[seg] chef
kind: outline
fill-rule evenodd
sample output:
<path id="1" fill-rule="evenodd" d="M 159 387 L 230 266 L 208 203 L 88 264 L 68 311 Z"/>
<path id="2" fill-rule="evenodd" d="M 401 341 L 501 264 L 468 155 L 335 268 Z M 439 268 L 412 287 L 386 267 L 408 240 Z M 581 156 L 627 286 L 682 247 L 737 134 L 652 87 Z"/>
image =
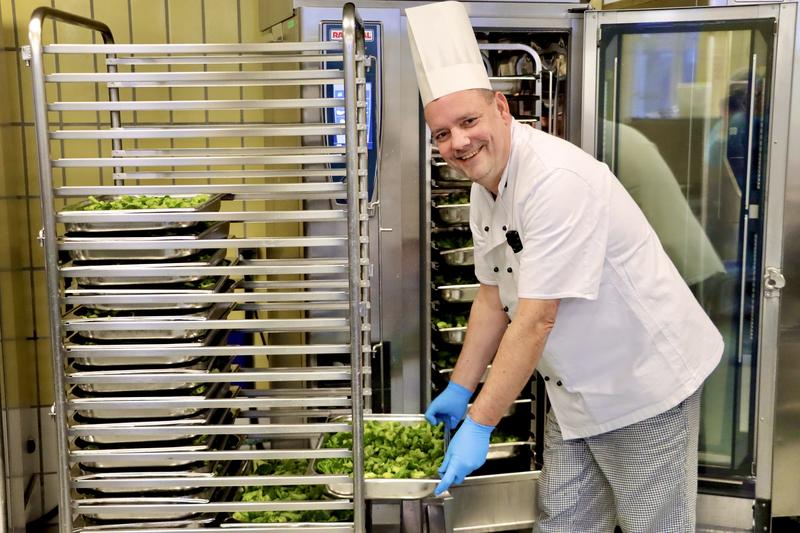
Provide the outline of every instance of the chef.
<path id="1" fill-rule="evenodd" d="M 485 463 L 491 433 L 536 369 L 544 380 L 552 406 L 546 422 L 536 532 L 612 532 L 617 523 L 625 532 L 681 532 L 694 530 L 695 514 L 699 401 L 703 382 L 720 361 L 724 341 L 669 259 L 642 212 L 607 166 L 565 141 L 513 120 L 505 96 L 492 90 L 464 5 L 447 1 L 406 9 L 408 32 L 426 122 L 445 162 L 472 180 L 470 222 L 474 241 L 475 273 L 481 285 L 471 309 L 465 341 L 449 385 L 428 407 L 426 419 L 453 428 L 463 419 L 450 444 L 440 469 L 439 494 Z M 492 371 L 468 411 L 468 404 L 489 362 Z"/>

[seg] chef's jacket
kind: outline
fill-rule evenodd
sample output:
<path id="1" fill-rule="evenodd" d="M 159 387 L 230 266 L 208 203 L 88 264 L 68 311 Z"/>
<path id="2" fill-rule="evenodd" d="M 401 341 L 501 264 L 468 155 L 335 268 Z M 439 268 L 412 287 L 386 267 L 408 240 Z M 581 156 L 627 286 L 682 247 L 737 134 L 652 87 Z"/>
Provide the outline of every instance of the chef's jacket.
<path id="1" fill-rule="evenodd" d="M 723 350 L 723 339 L 667 256 L 644 215 L 607 166 L 566 141 L 513 121 L 509 160 L 500 180 L 497 198 L 481 185 L 472 184 L 470 224 L 473 233 L 476 276 L 481 283 L 498 286 L 503 307 L 513 321 L 518 298 L 561 300 L 554 325 L 537 368 L 542 377 L 565 439 L 588 437 L 632 424 L 670 409 L 694 392 L 717 365 Z M 516 254 L 506 240 L 506 232 L 517 231 L 523 247 Z"/>

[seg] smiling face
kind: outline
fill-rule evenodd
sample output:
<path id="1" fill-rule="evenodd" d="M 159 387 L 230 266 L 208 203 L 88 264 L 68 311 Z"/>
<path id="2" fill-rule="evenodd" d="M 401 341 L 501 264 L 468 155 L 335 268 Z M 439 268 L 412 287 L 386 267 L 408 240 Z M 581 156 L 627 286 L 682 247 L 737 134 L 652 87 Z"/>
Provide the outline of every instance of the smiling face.
<path id="1" fill-rule="evenodd" d="M 488 90 L 470 89 L 449 94 L 431 102 L 425 107 L 424 115 L 442 157 L 450 166 L 464 174 L 472 181 L 481 185 L 496 195 L 502 173 L 508 161 L 510 147 L 512 118 L 505 97 L 499 92 L 491 94 Z"/>

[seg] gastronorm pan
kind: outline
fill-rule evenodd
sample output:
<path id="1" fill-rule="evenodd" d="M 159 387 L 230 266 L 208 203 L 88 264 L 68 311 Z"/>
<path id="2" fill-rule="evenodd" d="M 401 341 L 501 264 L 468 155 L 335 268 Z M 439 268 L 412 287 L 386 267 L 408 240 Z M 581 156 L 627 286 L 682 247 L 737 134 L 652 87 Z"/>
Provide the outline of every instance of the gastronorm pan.
<path id="1" fill-rule="evenodd" d="M 219 382 L 210 384 L 206 387 L 201 386 L 196 388 L 196 394 L 161 396 L 157 395 L 149 396 L 138 395 L 129 397 L 122 396 L 110 398 L 108 396 L 89 393 L 77 387 L 73 387 L 70 396 L 76 400 L 88 400 L 75 411 L 88 422 L 107 423 L 150 420 L 179 419 L 198 416 L 208 408 L 194 406 L 190 407 L 150 407 L 144 402 L 164 401 L 169 400 L 188 401 L 219 398 L 226 394 L 231 384 Z M 134 409 L 129 409 L 105 407 L 104 403 L 111 401 L 127 401 L 139 401 L 142 405 Z"/>
<path id="2" fill-rule="evenodd" d="M 469 178 L 465 175 L 457 170 L 451 167 L 445 162 L 434 161 L 434 166 L 437 167 L 438 173 L 438 177 L 442 180 L 450 181 L 469 182 Z"/>
<path id="3" fill-rule="evenodd" d="M 190 227 L 199 221 L 159 221 L 113 222 L 101 222 L 91 221 L 99 214 L 117 213 L 126 215 L 145 214 L 152 214 L 195 213 L 219 211 L 221 201 L 224 195 L 210 195 L 206 201 L 196 207 L 176 208 L 126 209 L 98 210 L 83 210 L 82 208 L 93 202 L 87 200 L 68 207 L 70 213 L 80 212 L 81 216 L 85 216 L 86 221 L 65 223 L 66 232 L 108 232 L 131 231 L 148 231 Z M 119 199 L 121 195 L 97 196 L 97 200 L 112 201 Z M 187 194 L 174 194 L 169 196 L 173 198 L 191 198 L 197 195 Z"/>
<path id="4" fill-rule="evenodd" d="M 461 327 L 439 328 L 437 330 L 443 341 L 444 342 L 450 344 L 455 344 L 459 345 L 463 344 L 467 329 L 466 325 Z"/>
<path id="5" fill-rule="evenodd" d="M 154 241 L 161 243 L 165 247 L 157 249 L 112 249 L 108 248 L 92 249 L 73 249 L 68 252 L 73 260 L 87 261 L 100 260 L 126 260 L 130 261 L 175 259 L 192 255 L 199 252 L 204 248 L 189 247 L 179 248 L 169 244 L 174 241 L 194 240 L 196 242 L 209 239 L 224 239 L 228 236 L 230 221 L 222 221 L 211 225 L 200 224 L 194 227 L 176 231 L 161 235 L 141 235 L 133 236 L 122 234 L 106 234 L 102 237 L 83 234 L 65 234 L 63 238 L 63 244 L 91 245 L 106 244 L 117 241 L 131 242 Z"/>
<path id="6" fill-rule="evenodd" d="M 151 522 L 126 522 L 122 523 L 116 522 L 112 524 L 98 524 L 88 525 L 80 529 L 81 532 L 91 532 L 96 531 L 100 532 L 107 531 L 146 529 L 150 530 L 163 528 L 168 529 L 176 529 L 199 528 L 209 527 L 217 518 L 213 516 L 202 516 L 184 520 L 157 521 Z"/>
<path id="7" fill-rule="evenodd" d="M 437 205 L 435 208 L 437 214 L 440 220 L 446 224 L 452 225 L 469 223 L 469 217 L 470 203 L 465 204 L 453 204 Z"/>
<path id="8" fill-rule="evenodd" d="M 91 494 L 101 498 L 106 497 L 118 497 L 122 495 L 134 496 L 138 495 L 149 496 L 161 496 L 165 495 L 178 496 L 210 497 L 214 487 L 199 487 L 188 484 L 184 486 L 175 486 L 167 488 L 143 485 L 124 487 L 80 488 L 76 490 L 80 493 Z M 177 482 L 183 481 L 210 480 L 217 476 L 213 473 L 207 472 L 203 473 L 193 472 L 105 472 L 92 474 L 75 476 L 75 481 L 88 482 L 114 480 L 141 480 L 146 481 L 147 478 L 156 477 L 173 479 Z"/>
<path id="9" fill-rule="evenodd" d="M 468 247 L 458 248 L 450 250 L 441 251 L 440 254 L 445 263 L 452 266 L 470 266 L 474 265 L 474 249 L 473 245 Z"/>
<path id="10" fill-rule="evenodd" d="M 364 494 L 365 499 L 384 500 L 419 499 L 430 495 L 438 483 L 439 479 L 383 479 L 371 478 L 365 479 Z M 426 421 L 424 415 L 410 414 L 364 414 L 363 421 L 399 422 L 404 425 L 411 425 Z M 353 495 L 351 482 L 326 485 L 326 491 L 334 496 L 342 498 L 349 498 Z M 349 422 L 352 418 L 348 415 L 333 418 L 332 422 Z M 321 437 L 317 446 L 322 447 L 323 441 Z"/>
<path id="11" fill-rule="evenodd" d="M 90 434 L 76 438 L 75 443 L 78 448 L 94 447 L 100 449 L 137 448 L 200 445 L 206 445 L 217 439 L 217 435 L 208 435 L 203 433 L 203 426 L 211 424 L 233 423 L 233 415 L 225 409 L 212 409 L 195 417 L 178 420 L 147 421 L 114 423 L 113 426 L 119 428 L 120 432 L 97 435 Z M 139 427 L 168 427 L 175 425 L 190 426 L 198 428 L 195 434 L 185 435 L 136 434 L 129 430 Z M 74 424 L 86 424 L 87 421 L 75 413 L 72 418 Z"/>
<path id="12" fill-rule="evenodd" d="M 473 302 L 480 286 L 479 284 L 466 284 L 464 285 L 456 285 L 440 286 L 436 288 L 442 299 L 447 302 L 458 302 L 460 303 Z"/>
<path id="13" fill-rule="evenodd" d="M 99 393 L 111 396 L 119 396 L 133 394 L 158 393 L 172 395 L 184 392 L 189 393 L 205 383 L 204 378 L 209 372 L 220 371 L 225 371 L 230 363 L 230 358 L 225 357 L 203 358 L 191 367 L 171 368 L 145 368 L 92 371 L 72 371 L 67 375 L 71 378 L 84 378 L 83 382 L 74 385 L 88 393 Z M 153 375 L 157 376 L 160 374 L 177 374 L 181 377 L 181 381 L 160 382 L 147 379 Z M 110 382 L 105 379 L 110 377 L 116 379 L 122 377 L 125 382 Z"/>
<path id="14" fill-rule="evenodd" d="M 144 496 L 156 497 L 165 496 L 171 497 L 180 496 L 188 496 L 200 498 L 210 498 L 218 487 L 210 486 L 199 486 L 190 482 L 209 481 L 222 476 L 237 476 L 243 474 L 244 461 L 228 461 L 220 464 L 218 471 L 210 472 L 105 472 L 82 475 L 79 468 L 74 468 L 73 475 L 75 480 L 86 483 L 122 480 L 137 484 L 133 485 L 112 487 L 108 486 L 98 488 L 93 486 L 82 487 L 77 489 L 78 493 L 93 497 L 103 498 L 107 497 Z M 171 479 L 175 482 L 170 486 L 152 486 L 147 483 L 148 479 L 154 477 Z M 182 485 L 184 481 L 188 483 Z"/>
<path id="15" fill-rule="evenodd" d="M 234 435 L 215 435 L 210 438 L 203 435 L 196 438 L 196 444 L 167 445 L 159 446 L 155 445 L 107 448 L 100 448 L 84 440 L 76 439 L 74 444 L 75 450 L 100 450 L 92 457 L 79 457 L 77 464 L 83 474 L 119 472 L 144 472 L 161 471 L 192 473 L 212 473 L 222 468 L 224 461 L 187 458 L 169 454 L 184 452 L 195 453 L 210 452 L 235 448 L 239 441 Z M 124 455 L 124 454 L 153 454 L 153 456 L 142 459 L 130 459 Z"/>
<path id="16" fill-rule="evenodd" d="M 433 491 L 440 481 L 439 479 L 384 479 L 370 478 L 365 480 L 364 495 L 365 499 L 385 500 L 420 499 L 432 495 Z M 509 443 L 490 444 L 486 460 L 494 460 L 512 457 L 519 453 L 522 447 L 533 445 L 528 442 L 513 442 Z M 391 421 L 409 425 L 426 421 L 423 414 L 367 414 L 363 416 L 363 421 Z M 326 491 L 334 496 L 342 498 L 352 498 L 352 485 L 348 483 L 332 484 L 326 486 Z M 336 422 L 351 421 L 351 416 L 347 415 L 334 418 L 332 421 Z M 322 446 L 323 439 L 319 439 L 318 447 Z M 464 483 L 469 483 L 469 476 Z M 474 477 L 475 481 L 481 477 Z"/>
<path id="17" fill-rule="evenodd" d="M 86 317 L 86 313 L 93 311 L 85 306 L 76 307 L 64 317 L 64 326 L 69 331 L 73 325 L 84 324 L 96 325 L 107 324 L 133 324 L 146 321 L 161 321 L 169 323 L 161 329 L 144 328 L 140 329 L 85 329 L 76 332 L 82 337 L 94 340 L 108 340 L 117 341 L 138 339 L 145 341 L 152 340 L 156 341 L 193 339 L 201 337 L 209 331 L 202 324 L 210 320 L 223 320 L 231 308 L 231 303 L 217 303 L 205 309 L 195 310 L 173 314 L 139 314 L 127 316 Z M 186 324 L 187 322 L 197 326 L 190 329 L 178 328 L 170 329 L 169 324 Z"/>
<path id="18" fill-rule="evenodd" d="M 96 506 L 94 509 L 82 512 L 83 516 L 89 519 L 100 522 L 123 521 L 129 521 L 184 520 L 202 514 L 202 510 L 175 510 L 167 508 L 159 508 L 153 506 L 174 505 L 199 505 L 211 503 L 208 498 L 182 497 L 133 497 L 129 498 L 99 498 L 83 499 L 78 502 L 80 506 L 90 505 Z M 118 508 L 123 505 L 136 507 Z"/>
<path id="19" fill-rule="evenodd" d="M 107 357 L 107 353 L 123 350 L 142 347 L 141 343 L 98 343 L 75 334 L 67 338 L 64 345 L 67 357 L 71 358 L 77 370 L 106 370 L 123 369 L 128 367 L 169 368 L 179 367 L 194 368 L 207 367 L 210 361 L 200 356 L 181 352 L 181 349 L 188 349 L 225 344 L 225 330 L 212 330 L 206 335 L 197 339 L 189 339 L 185 342 L 161 343 L 149 343 L 145 346 L 153 354 L 118 357 Z M 82 355 L 72 355 L 72 350 L 81 350 Z"/>
<path id="20" fill-rule="evenodd" d="M 138 302 L 110 302 L 83 304 L 87 307 L 101 311 L 141 311 L 170 310 L 186 312 L 208 308 L 213 304 L 207 301 L 185 302 L 179 302 L 181 296 L 186 295 L 191 296 L 208 295 L 229 292 L 234 286 L 234 282 L 226 275 L 220 276 L 209 276 L 200 280 L 181 285 L 173 286 L 164 285 L 160 289 L 150 285 L 134 287 L 115 288 L 107 287 L 69 289 L 65 290 L 65 296 L 80 297 L 105 296 L 119 296 L 123 298 L 133 296 L 140 296 L 142 301 Z M 166 294 L 175 296 L 175 302 L 155 302 L 147 298 L 148 295 L 164 295 Z"/>
<path id="21" fill-rule="evenodd" d="M 227 250 L 223 248 L 216 250 L 205 250 L 182 261 L 151 261 L 147 262 L 93 261 L 74 261 L 64 267 L 79 267 L 86 270 L 90 275 L 84 273 L 73 278 L 80 288 L 92 288 L 110 286 L 116 287 L 134 285 L 156 285 L 185 283 L 197 281 L 206 276 L 199 274 L 176 274 L 160 276 L 135 276 L 125 277 L 104 275 L 117 270 L 144 269 L 151 269 L 181 267 L 206 267 L 217 266 L 224 260 Z"/>

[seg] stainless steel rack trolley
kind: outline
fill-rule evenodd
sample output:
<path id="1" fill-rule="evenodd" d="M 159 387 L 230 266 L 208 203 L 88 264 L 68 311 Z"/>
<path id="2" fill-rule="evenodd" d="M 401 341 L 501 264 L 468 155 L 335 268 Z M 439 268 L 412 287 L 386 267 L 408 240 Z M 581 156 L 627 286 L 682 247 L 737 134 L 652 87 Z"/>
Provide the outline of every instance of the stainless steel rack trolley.
<path id="1" fill-rule="evenodd" d="M 231 44 L 115 44 L 110 29 L 102 23 L 48 8 L 37 8 L 30 23 L 30 47 L 24 51 L 32 68 L 43 227 L 40 238 L 45 251 L 53 357 L 60 472 L 60 531 L 262 531 L 286 531 L 288 526 L 266 517 L 287 512 L 313 517 L 291 527 L 314 532 L 365 531 L 362 429 L 369 370 L 369 292 L 364 31 L 353 4 L 344 5 L 342 42 Z M 242 498 L 243 489 L 315 487 L 332 484 L 352 485 L 351 497 L 297 500 Z M 274 461 L 352 458 L 354 475 L 281 474 L 259 467 Z M 48 19 L 98 32 L 104 44 L 42 44 L 43 25 Z M 266 119 L 278 110 L 299 110 L 344 108 L 345 123 L 287 123 Z M 321 434 L 352 430 L 354 446 L 350 449 L 317 449 L 314 444 Z M 311 221 L 329 221 L 330 235 L 281 234 L 276 228 L 291 222 L 296 229 Z M 342 342 L 307 343 L 308 332 L 339 332 Z M 324 260 L 310 259 L 304 250 L 323 246 L 340 252 Z M 330 198 L 329 209 L 302 209 L 302 200 Z M 324 98 L 324 86 L 344 84 L 344 98 Z M 98 157 L 75 157 L 71 154 L 96 144 Z M 294 87 L 297 97 L 270 98 L 267 94 Z M 331 414 L 350 414 L 352 423 L 327 422 Z M 344 135 L 346 147 L 328 146 L 324 139 Z M 257 512 L 263 523 L 236 521 Z M 308 274 L 325 274 L 324 279 L 305 279 Z M 323 319 L 307 313 L 325 309 Z"/>

